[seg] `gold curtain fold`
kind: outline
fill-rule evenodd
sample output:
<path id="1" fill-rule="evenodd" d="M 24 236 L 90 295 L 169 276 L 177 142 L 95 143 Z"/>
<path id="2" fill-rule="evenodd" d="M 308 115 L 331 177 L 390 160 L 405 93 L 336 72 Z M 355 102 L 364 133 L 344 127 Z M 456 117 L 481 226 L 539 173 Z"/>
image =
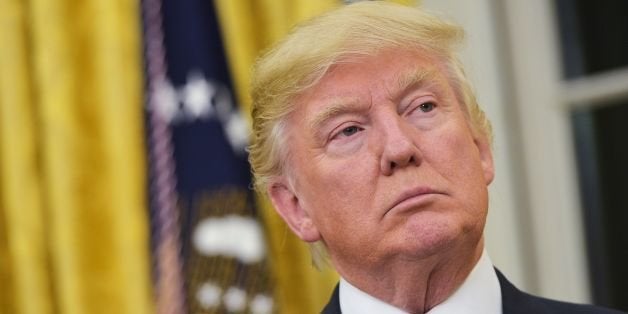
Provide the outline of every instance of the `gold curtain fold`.
<path id="1" fill-rule="evenodd" d="M 150 268 L 142 105 L 143 80 L 142 75 L 139 2 L 129 0 L 2 0 L 0 7 L 0 313 L 149 313 L 153 311 L 150 283 Z"/>

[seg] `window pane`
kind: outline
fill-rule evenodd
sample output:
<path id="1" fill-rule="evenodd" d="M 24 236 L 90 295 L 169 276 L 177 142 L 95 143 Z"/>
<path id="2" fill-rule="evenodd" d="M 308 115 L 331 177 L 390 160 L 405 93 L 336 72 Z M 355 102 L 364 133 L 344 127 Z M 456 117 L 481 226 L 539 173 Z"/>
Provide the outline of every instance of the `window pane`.
<path id="1" fill-rule="evenodd" d="M 572 112 L 572 123 L 577 154 L 584 220 L 587 234 L 589 266 L 595 303 L 628 311 L 628 248 L 628 142 L 625 137 L 628 133 L 628 101 L 599 106 L 590 109 L 580 109 Z"/>
<path id="2" fill-rule="evenodd" d="M 580 0 L 556 0 L 556 9 L 558 17 L 564 68 L 564 78 L 572 78 L 628 66 L 628 1 L 622 0 L 602 0 L 598 1 Z"/>

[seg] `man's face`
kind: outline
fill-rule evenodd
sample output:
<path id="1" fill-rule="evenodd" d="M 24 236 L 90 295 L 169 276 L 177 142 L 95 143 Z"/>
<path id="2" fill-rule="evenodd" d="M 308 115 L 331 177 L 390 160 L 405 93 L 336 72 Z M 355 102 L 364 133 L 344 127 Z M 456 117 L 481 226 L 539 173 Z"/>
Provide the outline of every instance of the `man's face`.
<path id="1" fill-rule="evenodd" d="M 332 68 L 321 81 L 296 99 L 296 111 L 289 117 L 286 131 L 290 156 L 288 162 L 290 180 L 284 176 L 268 189 L 272 199 L 279 212 L 297 234 L 305 241 L 324 240 L 336 266 L 342 269 L 376 266 L 396 258 L 413 259 L 428 257 L 468 241 L 477 243 L 481 237 L 487 211 L 487 185 L 493 180 L 493 167 L 490 149 L 485 138 L 474 135 L 460 104 L 443 72 L 442 65 L 433 58 L 411 51 L 386 51 L 375 56 L 350 59 Z"/>

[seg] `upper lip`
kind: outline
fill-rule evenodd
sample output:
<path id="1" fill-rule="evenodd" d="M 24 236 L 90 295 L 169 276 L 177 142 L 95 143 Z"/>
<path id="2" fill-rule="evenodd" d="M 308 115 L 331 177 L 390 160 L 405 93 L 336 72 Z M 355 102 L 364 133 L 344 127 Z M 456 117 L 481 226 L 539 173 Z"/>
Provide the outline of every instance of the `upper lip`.
<path id="1" fill-rule="evenodd" d="M 392 205 L 389 209 L 390 210 L 394 208 L 401 203 L 407 200 L 418 196 L 430 194 L 445 194 L 441 192 L 434 189 L 430 187 L 425 186 L 421 186 L 405 190 L 396 198 Z"/>

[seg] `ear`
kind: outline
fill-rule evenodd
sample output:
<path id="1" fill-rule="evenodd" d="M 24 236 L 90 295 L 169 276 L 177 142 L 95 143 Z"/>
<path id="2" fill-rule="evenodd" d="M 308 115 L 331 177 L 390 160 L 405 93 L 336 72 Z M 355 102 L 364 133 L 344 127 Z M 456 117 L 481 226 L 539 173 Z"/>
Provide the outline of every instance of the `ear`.
<path id="1" fill-rule="evenodd" d="M 484 136 L 480 136 L 474 139 L 475 144 L 478 148 L 481 164 L 483 171 L 485 180 L 487 187 L 493 181 L 494 177 L 494 164 L 493 159 L 492 152 L 489 142 L 488 144 L 488 139 Z"/>
<path id="2" fill-rule="evenodd" d="M 315 242 L 321 239 L 321 235 L 307 212 L 302 206 L 296 193 L 285 182 L 285 180 L 279 180 L 270 184 L 268 188 L 268 194 L 274 207 L 277 212 L 299 238 L 307 242 Z"/>

